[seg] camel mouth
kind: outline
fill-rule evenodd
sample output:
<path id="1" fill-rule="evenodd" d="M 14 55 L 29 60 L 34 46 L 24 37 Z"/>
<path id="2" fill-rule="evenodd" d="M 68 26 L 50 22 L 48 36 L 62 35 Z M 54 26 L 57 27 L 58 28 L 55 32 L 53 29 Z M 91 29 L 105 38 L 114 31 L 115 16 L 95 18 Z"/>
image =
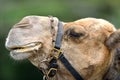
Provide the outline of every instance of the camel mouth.
<path id="1" fill-rule="evenodd" d="M 31 42 L 33 43 L 29 43 L 22 46 L 17 46 L 9 48 L 11 47 L 8 48 L 8 49 L 13 52 L 20 53 L 28 52 L 36 50 L 38 50 L 42 47 L 42 43 L 40 42 Z"/>

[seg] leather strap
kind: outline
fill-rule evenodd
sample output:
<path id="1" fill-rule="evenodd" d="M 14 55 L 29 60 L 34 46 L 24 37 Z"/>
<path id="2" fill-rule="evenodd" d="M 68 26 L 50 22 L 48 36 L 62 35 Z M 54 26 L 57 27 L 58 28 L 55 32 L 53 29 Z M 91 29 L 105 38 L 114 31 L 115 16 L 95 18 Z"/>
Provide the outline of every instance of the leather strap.
<path id="1" fill-rule="evenodd" d="M 55 48 L 59 48 L 60 49 L 62 43 L 63 31 L 63 26 L 62 22 L 59 21 L 58 26 L 57 36 L 56 39 L 55 44 Z"/>
<path id="2" fill-rule="evenodd" d="M 58 59 L 61 61 L 66 68 L 73 76 L 76 80 L 84 80 L 79 74 L 73 67 L 65 57 L 61 51 L 60 50 L 62 42 L 63 32 L 63 26 L 62 22 L 59 21 L 58 26 L 57 36 L 56 39 L 54 48 L 56 48 L 53 50 L 57 51 L 53 53 L 56 55 L 57 53 L 58 57 L 57 59 L 54 55 L 53 59 L 50 59 L 52 60 L 48 63 L 50 64 L 48 67 L 49 72 L 48 70 L 48 76 L 50 77 L 54 77 L 57 72 L 58 67 L 57 62 Z"/>
<path id="3" fill-rule="evenodd" d="M 66 68 L 73 76 L 76 80 L 84 80 L 79 74 L 73 67 L 65 57 L 62 53 L 59 58 L 60 60 Z"/>

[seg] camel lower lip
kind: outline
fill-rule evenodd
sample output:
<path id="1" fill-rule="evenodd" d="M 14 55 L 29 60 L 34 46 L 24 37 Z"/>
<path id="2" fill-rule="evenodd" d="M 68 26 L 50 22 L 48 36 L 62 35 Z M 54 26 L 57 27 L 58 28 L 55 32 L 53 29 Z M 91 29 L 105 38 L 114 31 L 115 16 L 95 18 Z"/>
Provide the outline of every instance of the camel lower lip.
<path id="1" fill-rule="evenodd" d="M 42 43 L 38 42 L 40 43 L 30 43 L 26 45 L 12 48 L 10 48 L 10 51 L 18 53 L 29 52 L 35 50 L 37 50 L 42 47 Z"/>

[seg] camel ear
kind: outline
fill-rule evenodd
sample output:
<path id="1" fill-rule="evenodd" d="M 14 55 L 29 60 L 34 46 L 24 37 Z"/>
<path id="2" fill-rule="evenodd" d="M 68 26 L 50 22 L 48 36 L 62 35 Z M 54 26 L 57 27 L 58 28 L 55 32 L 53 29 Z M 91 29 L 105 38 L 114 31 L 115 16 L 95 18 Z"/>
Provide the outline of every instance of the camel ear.
<path id="1" fill-rule="evenodd" d="M 120 71 L 120 30 L 116 30 L 118 31 L 113 32 L 107 40 L 106 43 L 107 47 L 111 50 L 112 50 L 113 54 L 114 58 L 113 56 L 113 65 L 112 66 L 118 71 Z"/>
<path id="2" fill-rule="evenodd" d="M 107 47 L 111 50 L 113 50 L 113 54 L 112 52 L 113 56 L 113 62 L 109 69 L 104 77 L 104 79 L 102 80 L 120 80 L 120 72 L 119 74 L 120 70 L 120 30 L 116 30 L 118 31 L 113 32 L 109 37 L 106 42 Z"/>
<path id="3" fill-rule="evenodd" d="M 120 30 L 116 30 L 118 31 L 113 32 L 109 37 L 106 42 L 106 44 L 109 49 L 113 49 L 120 48 Z"/>

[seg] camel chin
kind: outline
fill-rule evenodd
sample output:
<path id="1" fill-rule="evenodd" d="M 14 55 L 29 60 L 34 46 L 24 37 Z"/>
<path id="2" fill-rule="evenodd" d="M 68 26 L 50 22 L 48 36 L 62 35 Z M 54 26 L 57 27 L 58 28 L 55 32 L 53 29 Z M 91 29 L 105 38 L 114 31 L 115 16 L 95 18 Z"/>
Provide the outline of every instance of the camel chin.
<path id="1" fill-rule="evenodd" d="M 21 60 L 28 59 L 31 55 L 31 53 L 29 52 L 24 52 L 20 53 L 19 51 L 19 53 L 12 51 L 11 50 L 10 55 L 11 57 L 16 60 Z"/>

